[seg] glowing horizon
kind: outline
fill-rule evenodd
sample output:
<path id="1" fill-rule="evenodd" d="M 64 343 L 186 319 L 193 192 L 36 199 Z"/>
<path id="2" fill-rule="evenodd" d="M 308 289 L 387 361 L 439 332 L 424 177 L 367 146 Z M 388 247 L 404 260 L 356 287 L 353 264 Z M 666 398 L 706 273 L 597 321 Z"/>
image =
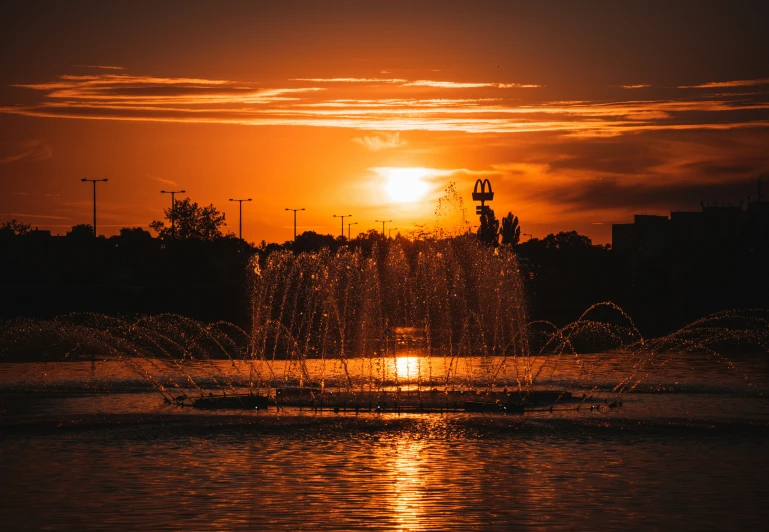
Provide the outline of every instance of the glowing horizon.
<path id="1" fill-rule="evenodd" d="M 472 185 L 480 175 L 494 182 L 496 214 L 516 213 L 526 233 L 541 237 L 550 232 L 577 230 L 600 243 L 609 242 L 611 223 L 631 221 L 633 214 L 697 210 L 702 199 L 737 203 L 755 191 L 758 179 L 769 176 L 769 77 L 767 52 L 748 44 L 763 34 L 758 28 L 731 39 L 720 29 L 737 14 L 701 8 L 701 33 L 692 31 L 688 10 L 672 6 L 666 15 L 676 30 L 657 32 L 653 41 L 640 30 L 621 27 L 610 12 L 524 6 L 513 10 L 426 3 L 401 9 L 367 6 L 292 9 L 282 5 L 246 6 L 214 12 L 192 2 L 185 11 L 171 10 L 178 25 L 158 34 L 146 9 L 107 19 L 74 6 L 67 12 L 17 12 L 14 26 L 26 31 L 6 33 L 9 65 L 0 84 L 0 162 L 1 212 L 55 233 L 90 219 L 91 199 L 78 181 L 83 177 L 109 176 L 109 184 L 99 191 L 99 226 L 106 235 L 160 218 L 167 203 L 158 191 L 165 186 L 182 186 L 196 202 L 225 211 L 230 229 L 237 226 L 238 214 L 226 199 L 234 196 L 255 197 L 243 213 L 243 232 L 249 242 L 290 240 L 294 225 L 282 209 L 305 206 L 296 228 L 338 234 L 333 213 L 351 212 L 360 232 L 378 228 L 375 219 L 394 219 L 396 227 L 432 225 L 439 193 L 453 182 L 463 197 L 468 218 L 473 220 Z M 630 9 L 641 27 L 653 27 L 659 13 L 640 4 Z M 408 169 L 400 177 L 381 174 L 387 169 Z"/>

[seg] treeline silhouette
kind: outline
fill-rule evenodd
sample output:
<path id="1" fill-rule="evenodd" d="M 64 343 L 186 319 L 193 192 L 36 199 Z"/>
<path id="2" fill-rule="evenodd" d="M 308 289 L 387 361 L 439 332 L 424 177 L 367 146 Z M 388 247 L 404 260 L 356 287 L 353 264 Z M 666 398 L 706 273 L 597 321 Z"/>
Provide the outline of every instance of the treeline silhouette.
<path id="1" fill-rule="evenodd" d="M 649 337 L 665 335 L 709 314 L 729 309 L 744 308 L 769 308 L 769 231 L 755 232 L 747 237 L 725 237 L 716 226 L 700 240 L 682 238 L 657 245 L 657 252 L 651 254 L 644 248 L 652 246 L 652 241 L 640 238 L 633 243 L 634 249 L 619 251 L 608 245 L 594 245 L 589 238 L 574 231 L 551 234 L 542 239 L 534 238 L 519 244 L 520 229 L 517 218 L 510 213 L 502 219 L 501 229 L 491 209 L 480 218 L 479 238 L 491 245 L 500 245 L 498 241 L 515 246 L 527 287 L 530 316 L 533 320 L 546 320 L 560 326 L 575 320 L 593 304 L 604 301 L 614 302 L 625 310 L 642 332 Z M 766 229 L 768 220 L 762 219 L 756 226 Z"/>
<path id="2" fill-rule="evenodd" d="M 213 206 L 201 207 L 188 199 L 178 200 L 173 213 L 167 209 L 165 219 L 151 224 L 158 237 L 141 228 L 123 228 L 117 236 L 94 238 L 92 225 L 76 225 L 66 236 L 56 237 L 13 220 L 0 225 L 0 283 L 3 294 L 0 312 L 3 316 L 47 317 L 73 312 L 93 312 L 117 315 L 176 313 L 207 322 L 223 320 L 248 328 L 250 318 L 252 261 L 264 261 L 273 251 L 313 252 L 327 247 L 333 252 L 345 247 L 367 254 L 378 252 L 383 260 L 390 245 L 399 244 L 407 255 L 417 252 L 414 240 L 400 234 L 388 239 L 375 229 L 351 239 L 305 231 L 290 242 L 253 245 L 224 231 L 225 219 Z M 476 238 L 490 246 L 515 246 L 528 298 L 529 317 L 533 320 L 546 320 L 560 326 L 576 319 L 595 302 L 612 301 L 627 310 L 645 335 L 663 335 L 707 314 L 728 308 L 769 307 L 769 254 L 765 248 L 751 249 L 735 246 L 705 250 L 676 248 L 640 266 L 631 264 L 607 245 L 594 245 L 589 238 L 572 230 L 520 242 L 521 229 L 517 218 L 509 213 L 500 224 L 489 210 L 476 235 L 464 235 L 460 238 Z M 434 238 L 427 233 L 412 238 Z M 173 214 L 174 230 L 169 224 Z"/>

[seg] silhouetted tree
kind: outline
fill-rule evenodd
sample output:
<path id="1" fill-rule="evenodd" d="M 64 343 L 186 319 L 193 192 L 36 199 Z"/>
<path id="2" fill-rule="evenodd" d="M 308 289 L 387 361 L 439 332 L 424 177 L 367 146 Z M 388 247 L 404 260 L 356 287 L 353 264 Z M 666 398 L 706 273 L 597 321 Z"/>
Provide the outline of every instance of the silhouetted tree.
<path id="1" fill-rule="evenodd" d="M 31 225 L 20 222 L 15 219 L 13 219 L 6 222 L 0 223 L 0 234 L 4 236 L 21 236 L 29 234 L 31 231 Z"/>
<path id="2" fill-rule="evenodd" d="M 507 216 L 502 219 L 502 228 L 501 232 L 503 245 L 511 245 L 514 247 L 518 245 L 520 239 L 521 229 L 519 225 L 518 217 L 509 212 Z"/>
<path id="3" fill-rule="evenodd" d="M 276 243 L 267 243 L 266 240 L 262 240 L 259 245 L 255 249 L 263 258 L 269 255 L 274 252 L 285 249 L 292 249 L 293 242 L 287 242 L 283 245 Z"/>
<path id="4" fill-rule="evenodd" d="M 124 239 L 137 240 L 148 240 L 152 238 L 152 234 L 140 227 L 134 227 L 132 228 L 126 227 L 120 229 L 119 236 Z"/>
<path id="5" fill-rule="evenodd" d="M 556 234 L 548 234 L 542 241 L 547 248 L 553 248 L 561 250 L 576 250 L 582 248 L 592 248 L 592 240 L 588 237 L 584 235 L 580 235 L 577 231 L 570 231 L 568 232 L 560 232 Z"/>
<path id="6" fill-rule="evenodd" d="M 499 222 L 495 217 L 494 211 L 492 209 L 488 209 L 488 211 L 480 215 L 480 225 L 478 231 L 478 238 L 481 242 L 498 247 Z"/>
<path id="7" fill-rule="evenodd" d="M 293 244 L 293 250 L 297 253 L 318 251 L 322 248 L 336 249 L 337 241 L 332 235 L 322 235 L 313 231 L 305 231 L 297 236 Z"/>
<path id="8" fill-rule="evenodd" d="M 173 215 L 175 230 L 174 238 L 181 240 L 196 240 L 213 241 L 225 236 L 222 229 L 225 225 L 225 214 L 217 210 L 212 204 L 205 207 L 200 207 L 188 197 L 174 202 L 173 211 L 170 207 L 164 210 L 165 219 L 169 221 L 169 226 L 159 219 L 150 223 L 150 228 L 158 233 L 159 237 L 165 239 L 173 237 L 170 223 Z"/>
<path id="9" fill-rule="evenodd" d="M 94 227 L 90 224 L 77 224 L 79 225 L 72 226 L 71 230 L 66 234 L 66 237 L 79 239 L 94 238 Z"/>
<path id="10" fill-rule="evenodd" d="M 619 301 L 622 295 L 613 256 L 605 247 L 592 245 L 591 239 L 574 231 L 547 234 L 543 239 L 533 238 L 518 244 L 516 251 L 527 288 L 530 315 L 533 320 L 543 319 L 561 325 L 577 319 L 583 311 L 598 301 Z"/>

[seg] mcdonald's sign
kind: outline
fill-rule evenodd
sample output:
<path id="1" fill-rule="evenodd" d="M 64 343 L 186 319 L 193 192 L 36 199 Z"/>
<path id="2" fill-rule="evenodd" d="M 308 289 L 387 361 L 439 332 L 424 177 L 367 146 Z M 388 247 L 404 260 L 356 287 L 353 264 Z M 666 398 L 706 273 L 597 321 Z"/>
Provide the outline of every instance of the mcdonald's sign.
<path id="1" fill-rule="evenodd" d="M 482 180 L 478 179 L 475 184 L 473 193 L 472 195 L 473 201 L 480 201 L 482 207 L 485 201 L 489 201 L 493 200 L 494 195 L 490 181 L 487 179 Z M 488 186 L 488 191 L 486 190 Z"/>

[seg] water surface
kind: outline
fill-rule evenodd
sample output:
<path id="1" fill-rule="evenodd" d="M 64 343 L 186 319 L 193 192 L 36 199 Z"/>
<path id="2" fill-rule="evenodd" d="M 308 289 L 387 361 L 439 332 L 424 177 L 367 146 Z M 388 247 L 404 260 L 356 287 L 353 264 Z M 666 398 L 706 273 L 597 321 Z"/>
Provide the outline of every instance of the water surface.
<path id="1" fill-rule="evenodd" d="M 615 409 L 568 405 L 516 415 L 448 413 L 440 414 L 377 414 L 270 408 L 267 412 L 200 412 L 165 404 L 159 394 L 116 361 L 0 365 L 0 387 L 4 397 L 0 419 L 0 516 L 6 530 L 50 530 L 334 529 L 615 530 L 732 530 L 760 528 L 768 519 L 769 405 L 763 394 L 768 373 L 765 358 L 746 355 L 735 361 L 737 372 L 697 355 L 679 355 L 624 398 L 624 407 Z M 431 379 L 400 375 L 401 386 L 421 386 Z M 573 384 L 573 376 L 567 372 L 550 380 L 548 386 Z M 607 373 L 597 372 L 592 385 L 601 389 Z M 205 378 L 209 362 L 190 369 Z M 336 369 L 333 360 L 323 374 L 333 381 Z M 243 372 L 229 365 L 234 378 Z"/>

